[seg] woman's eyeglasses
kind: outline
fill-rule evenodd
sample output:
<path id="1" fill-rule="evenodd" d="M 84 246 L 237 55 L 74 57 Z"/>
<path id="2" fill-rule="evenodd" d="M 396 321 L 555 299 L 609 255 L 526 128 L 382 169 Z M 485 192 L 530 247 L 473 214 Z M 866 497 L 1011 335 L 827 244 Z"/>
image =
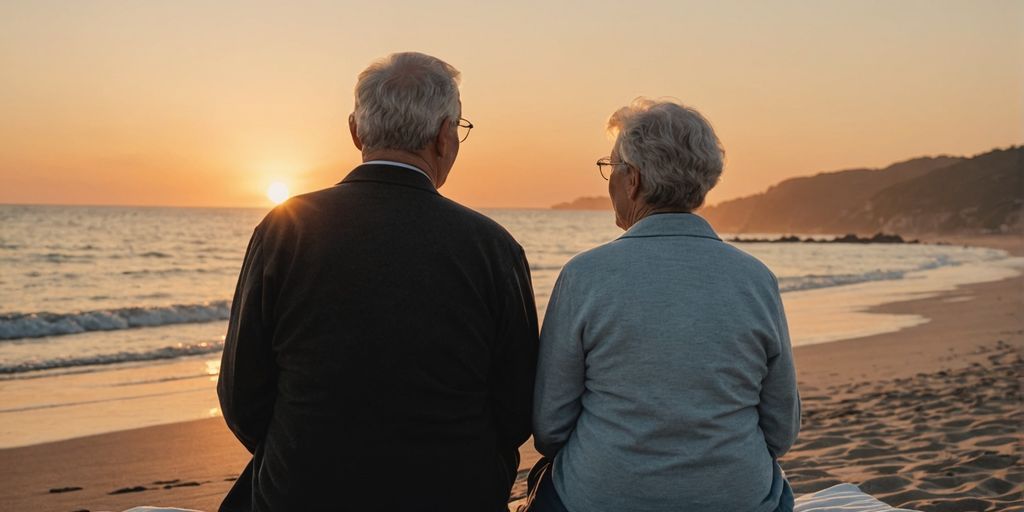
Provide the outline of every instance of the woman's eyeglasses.
<path id="1" fill-rule="evenodd" d="M 614 171 L 614 167 L 618 165 L 629 165 L 628 163 L 620 161 L 612 161 L 611 157 L 605 157 L 597 160 L 596 164 L 602 177 L 607 181 L 610 177 L 611 173 Z"/>

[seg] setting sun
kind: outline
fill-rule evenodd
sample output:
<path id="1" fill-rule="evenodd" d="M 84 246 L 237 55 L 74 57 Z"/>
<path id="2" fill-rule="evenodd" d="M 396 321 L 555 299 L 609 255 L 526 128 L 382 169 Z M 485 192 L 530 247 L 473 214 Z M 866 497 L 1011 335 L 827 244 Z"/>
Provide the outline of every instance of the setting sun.
<path id="1" fill-rule="evenodd" d="M 290 195 L 287 185 L 279 181 L 275 181 L 270 184 L 267 190 L 267 197 L 275 204 L 279 204 L 288 199 Z"/>

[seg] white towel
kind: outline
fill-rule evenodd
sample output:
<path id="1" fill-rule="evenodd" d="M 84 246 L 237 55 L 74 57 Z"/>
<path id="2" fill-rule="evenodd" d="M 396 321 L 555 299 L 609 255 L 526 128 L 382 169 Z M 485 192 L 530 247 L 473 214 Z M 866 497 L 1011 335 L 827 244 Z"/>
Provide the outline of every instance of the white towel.
<path id="1" fill-rule="evenodd" d="M 801 496 L 795 500 L 795 512 L 914 512 L 907 509 L 898 509 L 890 506 L 861 491 L 857 486 L 850 484 L 839 484 L 817 492 Z"/>
<path id="2" fill-rule="evenodd" d="M 202 512 L 197 510 L 192 509 L 172 508 L 158 507 L 144 506 L 140 506 L 125 510 L 124 512 Z"/>

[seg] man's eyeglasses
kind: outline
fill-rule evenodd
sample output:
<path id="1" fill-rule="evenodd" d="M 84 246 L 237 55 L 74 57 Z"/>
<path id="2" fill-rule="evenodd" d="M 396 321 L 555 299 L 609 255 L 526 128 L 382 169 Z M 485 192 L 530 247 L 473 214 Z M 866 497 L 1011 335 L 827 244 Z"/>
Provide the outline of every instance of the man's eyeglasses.
<path id="1" fill-rule="evenodd" d="M 616 162 L 612 161 L 610 157 L 605 157 L 597 160 L 596 164 L 602 177 L 607 181 L 614 170 L 614 167 L 618 165 L 629 165 L 628 163 L 620 161 Z"/>
<path id="2" fill-rule="evenodd" d="M 458 120 L 457 125 L 458 135 L 460 143 L 465 141 L 468 137 L 470 132 L 474 126 L 472 123 L 465 119 L 460 117 Z"/>

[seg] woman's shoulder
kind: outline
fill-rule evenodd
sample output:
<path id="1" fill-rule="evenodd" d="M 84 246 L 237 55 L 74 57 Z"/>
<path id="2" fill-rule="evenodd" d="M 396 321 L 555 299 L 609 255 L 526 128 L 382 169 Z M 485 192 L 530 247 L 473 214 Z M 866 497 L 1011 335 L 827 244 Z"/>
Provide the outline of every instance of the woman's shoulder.
<path id="1" fill-rule="evenodd" d="M 775 286 L 779 285 L 776 276 L 764 262 L 752 255 L 733 245 L 726 242 L 721 242 L 723 258 L 718 259 L 721 264 L 730 266 L 737 271 L 742 271 L 746 273 L 749 278 L 758 279 L 763 279 Z"/>
<path id="2" fill-rule="evenodd" d="M 608 277 L 612 274 L 619 274 L 618 270 L 624 268 L 635 268 L 639 259 L 645 259 L 636 251 L 675 251 L 690 262 L 683 266 L 692 272 L 695 262 L 701 273 L 726 276 L 745 282 L 773 295 L 778 293 L 778 279 L 767 265 L 754 256 L 724 241 L 707 239 L 685 244 L 685 247 L 668 246 L 654 247 L 646 247 L 630 244 L 630 240 L 616 239 L 577 254 L 566 263 L 561 272 L 562 279 L 577 282 L 599 281 Z M 644 268 L 643 273 L 657 272 L 657 268 Z"/>
<path id="3" fill-rule="evenodd" d="M 562 273 L 589 273 L 618 263 L 623 260 L 627 259 L 627 254 L 624 245 L 621 240 L 613 240 L 576 254 L 563 266 Z"/>

